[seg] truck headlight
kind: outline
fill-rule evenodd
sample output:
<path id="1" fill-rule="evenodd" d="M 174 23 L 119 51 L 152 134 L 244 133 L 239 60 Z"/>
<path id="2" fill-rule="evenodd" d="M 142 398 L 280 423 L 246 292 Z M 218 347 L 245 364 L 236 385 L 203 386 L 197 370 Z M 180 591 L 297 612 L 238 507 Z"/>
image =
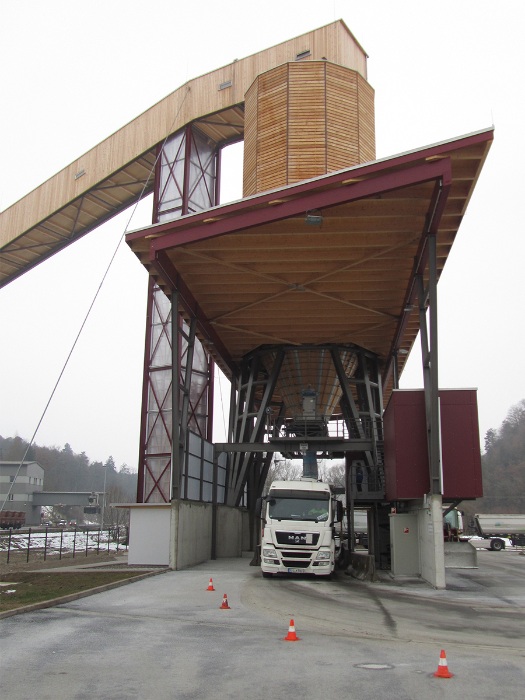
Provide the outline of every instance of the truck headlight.
<path id="1" fill-rule="evenodd" d="M 329 550 L 321 550 L 317 553 L 316 560 L 329 560 L 331 555 Z"/>
<path id="2" fill-rule="evenodd" d="M 263 549 L 262 553 L 263 557 L 268 558 L 277 559 L 277 553 L 275 549 L 273 548 L 263 548 Z"/>

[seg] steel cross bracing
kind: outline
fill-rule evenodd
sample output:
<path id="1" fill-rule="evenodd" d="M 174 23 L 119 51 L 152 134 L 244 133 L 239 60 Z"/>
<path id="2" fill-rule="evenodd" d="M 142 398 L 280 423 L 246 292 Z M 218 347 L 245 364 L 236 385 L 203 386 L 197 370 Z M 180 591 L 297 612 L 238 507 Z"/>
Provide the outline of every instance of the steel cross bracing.
<path id="1" fill-rule="evenodd" d="M 162 222 L 212 207 L 218 200 L 218 165 L 219 151 L 216 144 L 199 132 L 195 126 L 189 125 L 173 135 L 161 146 L 157 161 L 154 206 L 154 222 Z"/>
<path id="2" fill-rule="evenodd" d="M 180 498 L 182 474 L 184 470 L 187 451 L 188 429 L 188 421 L 194 352 L 196 339 L 195 333 L 196 329 L 195 319 L 191 320 L 187 331 L 182 325 L 182 320 L 178 314 L 172 324 L 173 344 L 172 379 L 173 397 L 172 446 L 171 462 L 172 466 L 172 498 Z M 171 299 L 172 308 L 178 308 L 177 292 L 175 291 Z M 184 364 L 183 359 L 184 353 L 186 355 Z"/>
<path id="3" fill-rule="evenodd" d="M 210 439 L 212 426 L 213 362 L 196 336 L 195 317 L 185 308 L 175 289 L 171 301 L 150 277 L 148 292 L 147 319 L 137 497 L 138 502 L 168 502 L 174 497 L 178 497 L 186 457 L 185 452 L 189 428 L 205 439 Z M 153 222 L 165 221 L 213 206 L 217 203 L 220 160 L 218 145 L 202 134 L 191 124 L 173 135 L 159 149 L 155 178 Z M 182 312 L 188 321 L 183 323 Z"/>
<path id="4" fill-rule="evenodd" d="M 240 372 L 234 379 L 231 404 L 229 442 L 214 445 L 216 453 L 227 452 L 230 456 L 227 503 L 238 506 L 247 488 L 249 504 L 261 495 L 273 452 L 278 452 L 289 458 L 301 459 L 304 444 L 322 456 L 332 456 L 361 458 L 368 473 L 367 483 L 370 487 L 363 498 L 381 499 L 384 495 L 383 458 L 382 397 L 379 365 L 376 356 L 355 346 L 274 346 L 270 349 L 263 347 L 244 358 Z M 335 409 L 320 408 L 320 412 L 306 418 L 290 417 L 293 410 L 290 406 L 294 394 L 300 395 L 305 382 L 312 386 L 316 377 L 324 383 L 317 383 L 315 393 L 327 397 L 323 401 Z M 345 424 L 344 436 L 333 435 L 333 426 L 340 421 L 341 413 Z M 309 364 L 301 363 L 298 358 L 301 354 L 309 356 Z M 347 472 L 351 471 L 351 460 L 347 459 Z M 292 365 L 295 372 L 293 380 L 289 376 Z"/>
<path id="5" fill-rule="evenodd" d="M 211 377 L 213 373 L 213 362 L 205 352 L 195 333 L 196 322 L 194 318 L 188 325 L 179 314 L 173 315 L 172 308 L 176 308 L 176 297 L 170 301 L 157 286 L 151 295 L 152 307 L 150 327 L 152 331 L 147 355 L 148 377 L 145 387 L 148 410 L 141 442 L 144 446 L 144 468 L 140 473 L 139 492 L 144 494 L 144 502 L 167 502 L 178 493 L 181 475 L 186 462 L 186 448 L 189 430 L 205 440 L 211 432 Z M 173 371 L 174 366 L 179 369 L 178 376 Z M 175 443 L 172 438 L 175 433 L 178 437 Z M 174 449 L 173 444 L 179 444 L 179 450 Z M 172 477 L 170 486 L 170 472 Z"/>
<path id="6" fill-rule="evenodd" d="M 369 490 L 382 494 L 384 490 L 383 455 L 383 412 L 381 380 L 377 358 L 371 354 L 361 349 L 357 351 L 359 363 L 356 373 L 351 377 L 346 376 L 342 366 L 339 352 L 335 348 L 332 353 L 342 392 L 341 407 L 344 419 L 347 425 L 350 437 L 370 440 L 370 448 L 362 450 L 361 454 L 357 455 L 367 471 Z M 355 453 L 351 461 L 347 460 L 347 480 L 350 486 L 355 485 L 355 475 L 352 471 L 352 461 L 355 461 Z"/>
<path id="7" fill-rule="evenodd" d="M 244 359 L 240 373 L 236 380 L 236 399 L 231 415 L 230 433 L 233 443 L 250 445 L 262 441 L 263 436 L 267 435 L 266 423 L 271 402 L 285 353 L 279 349 L 269 373 L 263 365 L 261 356 L 258 352 Z M 239 505 L 250 474 L 261 489 L 264 482 L 260 469 L 267 471 L 271 460 L 261 461 L 256 452 L 250 450 L 233 453 L 228 476 L 227 501 L 228 505 Z M 254 474 L 256 465 L 259 467 L 258 475 Z"/>
<path id="8" fill-rule="evenodd" d="M 170 496 L 171 438 L 172 388 L 171 367 L 172 345 L 171 318 L 171 306 L 167 298 L 150 277 L 149 284 L 147 319 L 147 328 L 142 406 L 143 410 L 140 435 L 140 449 L 137 502 L 169 502 Z"/>

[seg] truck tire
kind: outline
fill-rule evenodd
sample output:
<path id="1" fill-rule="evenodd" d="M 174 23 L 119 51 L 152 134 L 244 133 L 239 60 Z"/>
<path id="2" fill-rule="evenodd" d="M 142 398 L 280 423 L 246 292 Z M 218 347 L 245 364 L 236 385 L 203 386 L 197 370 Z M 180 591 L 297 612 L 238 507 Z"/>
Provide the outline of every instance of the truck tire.
<path id="1" fill-rule="evenodd" d="M 505 548 L 505 544 L 502 540 L 498 539 L 496 539 L 491 542 L 491 550 L 496 551 L 500 551 L 504 549 Z"/>

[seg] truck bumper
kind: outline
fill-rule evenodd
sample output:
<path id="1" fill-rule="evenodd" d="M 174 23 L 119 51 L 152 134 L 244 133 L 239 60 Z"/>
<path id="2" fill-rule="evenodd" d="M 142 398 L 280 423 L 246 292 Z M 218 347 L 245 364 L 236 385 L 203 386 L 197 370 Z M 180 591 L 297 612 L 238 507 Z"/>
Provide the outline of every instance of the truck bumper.
<path id="1" fill-rule="evenodd" d="M 317 576 L 326 576 L 332 573 L 335 567 L 335 563 L 333 554 L 330 559 L 320 560 L 315 560 L 316 552 L 309 559 L 307 553 L 304 558 L 299 558 L 295 557 L 291 560 L 286 558 L 286 554 L 279 553 L 280 559 L 275 559 L 261 558 L 261 569 L 263 573 L 277 573 L 297 575 L 298 574 L 309 574 Z"/>

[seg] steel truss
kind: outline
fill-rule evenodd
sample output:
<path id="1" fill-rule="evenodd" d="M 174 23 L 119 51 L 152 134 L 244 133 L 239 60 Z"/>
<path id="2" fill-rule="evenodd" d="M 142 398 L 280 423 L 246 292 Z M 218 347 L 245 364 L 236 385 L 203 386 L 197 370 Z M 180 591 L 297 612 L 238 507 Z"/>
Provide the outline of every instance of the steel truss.
<path id="1" fill-rule="evenodd" d="M 248 491 L 248 507 L 261 494 L 273 454 L 269 450 L 265 458 L 261 458 L 261 454 L 251 450 L 251 444 L 262 442 L 265 437 L 276 437 L 275 428 L 269 430 L 268 417 L 271 410 L 271 401 L 284 357 L 284 350 L 279 349 L 269 371 L 263 363 L 261 353 L 255 353 L 245 358 L 242 363 L 239 375 L 232 381 L 232 394 L 230 408 L 229 442 L 235 444 L 245 444 L 249 449 L 233 453 L 230 464 L 227 485 L 227 504 L 234 506 L 239 505 L 249 481 L 254 490 Z"/>
<path id="2" fill-rule="evenodd" d="M 352 460 L 362 460 L 368 472 L 369 491 L 366 495 L 370 499 L 372 490 L 374 500 L 384 497 L 383 458 L 382 390 L 378 359 L 375 355 L 355 346 L 286 346 L 262 347 L 244 358 L 239 373 L 233 380 L 230 410 L 229 443 L 215 444 L 216 452 L 227 452 L 231 455 L 228 477 L 227 503 L 232 506 L 239 505 L 246 494 L 248 507 L 261 495 L 274 451 L 290 458 L 301 458 L 306 448 L 327 457 L 346 457 L 347 473 L 351 472 Z M 290 411 L 283 400 L 283 375 L 290 366 L 289 357 L 302 353 L 317 354 L 317 366 L 309 365 L 310 376 L 330 377 L 329 385 L 324 391 L 328 404 L 339 407 L 337 411 L 329 414 L 322 412 L 303 420 L 290 417 Z M 300 395 L 301 383 L 296 386 L 295 393 Z M 340 431 L 341 420 L 344 424 L 344 430 Z"/>
<path id="3" fill-rule="evenodd" d="M 212 429 L 213 382 L 214 366 L 212 358 L 196 336 L 196 320 L 179 298 L 176 289 L 172 298 L 168 299 L 150 277 L 148 295 L 138 478 L 137 501 L 147 503 L 166 502 L 179 497 L 181 480 L 185 471 L 188 435 L 190 430 L 204 440 L 211 440 Z M 189 125 L 167 139 L 159 148 L 155 178 L 153 222 L 167 221 L 193 212 L 210 208 L 217 204 L 220 166 L 220 151 L 218 145 L 199 131 L 194 125 Z"/>

